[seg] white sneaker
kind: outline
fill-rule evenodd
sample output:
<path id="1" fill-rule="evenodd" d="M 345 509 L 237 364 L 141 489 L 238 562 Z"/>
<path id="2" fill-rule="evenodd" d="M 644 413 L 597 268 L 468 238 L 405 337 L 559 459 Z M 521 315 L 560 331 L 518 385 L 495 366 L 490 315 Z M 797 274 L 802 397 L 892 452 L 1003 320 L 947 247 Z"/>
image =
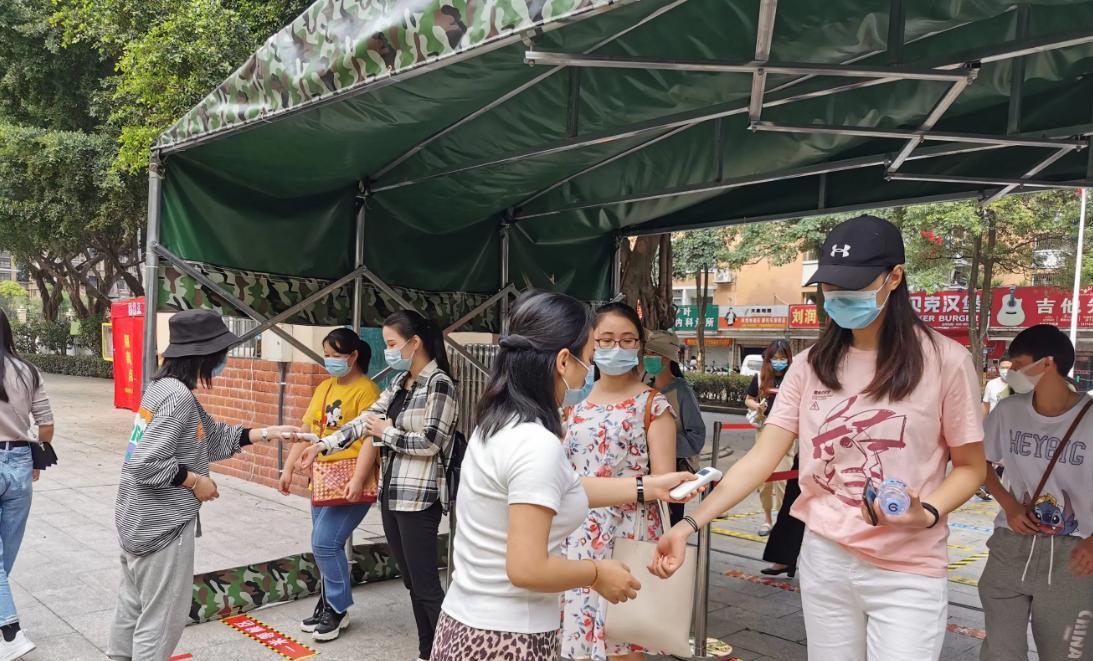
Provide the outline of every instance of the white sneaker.
<path id="1" fill-rule="evenodd" d="M 12 641 L 7 641 L 0 638 L 0 661 L 14 661 L 35 650 L 36 646 L 28 639 L 23 631 L 18 631 Z"/>

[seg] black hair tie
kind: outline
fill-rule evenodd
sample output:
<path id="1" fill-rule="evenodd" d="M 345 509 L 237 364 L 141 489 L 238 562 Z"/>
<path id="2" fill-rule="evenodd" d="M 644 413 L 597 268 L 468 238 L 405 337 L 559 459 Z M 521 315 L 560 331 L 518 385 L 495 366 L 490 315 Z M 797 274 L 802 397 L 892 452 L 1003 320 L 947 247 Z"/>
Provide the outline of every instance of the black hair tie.
<path id="1" fill-rule="evenodd" d="M 524 336 L 517 334 L 510 334 L 501 336 L 498 344 L 503 348 L 509 350 L 529 350 L 538 348 L 531 340 Z"/>

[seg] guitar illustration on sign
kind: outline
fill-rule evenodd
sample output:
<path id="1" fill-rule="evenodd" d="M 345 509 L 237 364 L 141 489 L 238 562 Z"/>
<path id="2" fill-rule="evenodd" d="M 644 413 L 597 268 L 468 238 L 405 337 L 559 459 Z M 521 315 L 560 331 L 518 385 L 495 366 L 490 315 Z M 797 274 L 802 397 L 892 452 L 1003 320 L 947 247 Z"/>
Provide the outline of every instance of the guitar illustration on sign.
<path id="1" fill-rule="evenodd" d="M 1017 327 L 1022 325 L 1026 322 L 1026 317 L 1023 306 L 1023 299 L 1017 298 L 1015 294 L 1016 286 L 1010 286 L 1010 292 L 1009 296 L 1004 298 L 1002 306 L 998 313 L 997 318 L 999 325 L 1006 327 Z"/>

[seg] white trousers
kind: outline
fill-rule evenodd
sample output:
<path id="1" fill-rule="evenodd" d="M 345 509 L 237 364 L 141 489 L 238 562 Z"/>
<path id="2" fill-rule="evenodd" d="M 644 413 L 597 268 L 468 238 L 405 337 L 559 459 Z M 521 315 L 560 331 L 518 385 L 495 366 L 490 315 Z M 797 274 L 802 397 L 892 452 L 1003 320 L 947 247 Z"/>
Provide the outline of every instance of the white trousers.
<path id="1" fill-rule="evenodd" d="M 937 661 L 941 654 L 947 623 L 947 579 L 881 569 L 856 557 L 837 544 L 806 530 L 799 561 L 800 580 L 809 659 L 816 661 Z"/>

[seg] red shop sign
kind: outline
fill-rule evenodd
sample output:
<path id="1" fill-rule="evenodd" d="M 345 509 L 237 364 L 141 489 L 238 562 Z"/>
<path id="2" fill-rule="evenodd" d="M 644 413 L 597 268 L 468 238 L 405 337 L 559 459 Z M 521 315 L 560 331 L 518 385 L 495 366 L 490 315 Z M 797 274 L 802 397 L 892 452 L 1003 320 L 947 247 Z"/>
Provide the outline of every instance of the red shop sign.
<path id="1" fill-rule="evenodd" d="M 1062 289 L 1041 287 L 1011 287 L 993 290 L 991 328 L 996 329 L 1021 329 L 1040 324 L 1049 324 L 1068 329 L 1075 310 L 1071 292 Z M 1077 311 L 1079 328 L 1093 328 L 1093 287 L 1080 290 Z"/>

